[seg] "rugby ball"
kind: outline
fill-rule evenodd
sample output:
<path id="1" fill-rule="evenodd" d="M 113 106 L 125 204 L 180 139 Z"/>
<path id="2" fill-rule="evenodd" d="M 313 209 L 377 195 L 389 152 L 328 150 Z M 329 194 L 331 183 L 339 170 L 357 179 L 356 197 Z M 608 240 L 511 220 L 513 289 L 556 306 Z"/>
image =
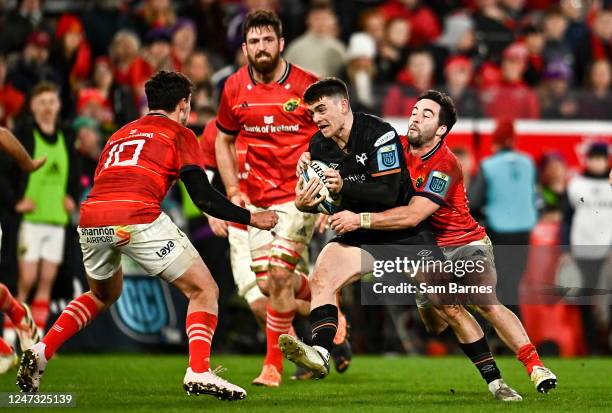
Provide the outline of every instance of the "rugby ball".
<path id="1" fill-rule="evenodd" d="M 324 199 L 317 207 L 318 211 L 324 214 L 331 215 L 338 211 L 341 203 L 341 195 L 337 194 L 332 195 L 326 186 L 324 186 L 319 193 Z M 326 180 L 324 173 L 325 170 L 330 167 L 322 161 L 312 160 L 307 169 L 302 172 L 302 175 L 305 182 L 309 182 L 309 180 L 316 177 L 325 184 Z"/>

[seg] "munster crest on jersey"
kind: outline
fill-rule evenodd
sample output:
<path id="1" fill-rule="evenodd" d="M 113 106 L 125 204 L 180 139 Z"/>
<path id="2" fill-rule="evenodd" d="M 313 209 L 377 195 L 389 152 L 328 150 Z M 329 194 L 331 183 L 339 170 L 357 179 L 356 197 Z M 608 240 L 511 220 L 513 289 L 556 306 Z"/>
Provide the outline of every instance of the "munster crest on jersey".
<path id="1" fill-rule="evenodd" d="M 424 182 L 424 181 L 423 177 L 419 176 L 416 180 L 416 187 L 418 188 L 422 187 L 422 186 Z"/>
<path id="2" fill-rule="evenodd" d="M 298 107 L 300 103 L 300 100 L 298 99 L 290 99 L 289 101 L 285 102 L 283 106 L 283 110 L 287 112 L 291 112 L 295 111 Z"/>

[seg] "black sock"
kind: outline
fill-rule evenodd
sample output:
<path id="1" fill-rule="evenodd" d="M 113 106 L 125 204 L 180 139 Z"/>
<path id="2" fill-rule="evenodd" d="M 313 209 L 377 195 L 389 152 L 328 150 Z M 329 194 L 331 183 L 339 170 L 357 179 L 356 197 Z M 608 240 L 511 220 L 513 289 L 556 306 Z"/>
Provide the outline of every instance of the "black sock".
<path id="1" fill-rule="evenodd" d="M 322 347 L 329 351 L 331 351 L 338 324 L 338 309 L 335 305 L 327 304 L 311 310 L 310 317 L 310 321 L 312 329 L 312 341 L 313 345 Z"/>
<path id="2" fill-rule="evenodd" d="M 501 379 L 501 373 L 496 364 L 489 347 L 485 335 L 482 338 L 475 342 L 466 344 L 460 343 L 459 344 L 464 353 L 468 356 L 478 370 L 485 381 L 488 384 L 497 379 Z"/>

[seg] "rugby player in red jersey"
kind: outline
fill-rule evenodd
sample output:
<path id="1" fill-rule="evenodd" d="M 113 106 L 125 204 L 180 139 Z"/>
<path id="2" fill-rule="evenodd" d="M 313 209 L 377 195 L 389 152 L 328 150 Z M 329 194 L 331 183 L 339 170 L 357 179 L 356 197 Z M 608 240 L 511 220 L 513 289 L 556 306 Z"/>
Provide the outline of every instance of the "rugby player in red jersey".
<path id="1" fill-rule="evenodd" d="M 81 208 L 78 232 L 90 291 L 70 302 L 44 338 L 23 354 L 17 380 L 22 391 L 33 392 L 38 390 L 41 378 L 48 361 L 65 341 L 84 328 L 101 312 L 109 308 L 120 296 L 122 287 L 121 255 L 125 254 L 135 261 L 148 273 L 176 286 L 189 300 L 185 329 L 189 340 L 189 365 L 182 385 L 189 394 L 210 394 L 220 399 L 233 400 L 245 398 L 247 392 L 216 375 L 210 368 L 210 348 L 217 321 L 218 288 L 208 269 L 188 239 L 160 208 L 161 201 L 178 178 L 183 181 L 193 202 L 205 212 L 223 219 L 255 226 L 263 230 L 273 228 L 279 217 L 273 212 L 250 212 L 233 204 L 211 187 L 200 164 L 200 150 L 195 135 L 184 126 L 189 115 L 192 84 L 183 74 L 161 70 L 144 85 L 150 112 L 141 118 L 124 126 L 110 137 L 101 155 L 95 174 L 93 188 Z"/>
<path id="2" fill-rule="evenodd" d="M 313 234 L 316 216 L 298 211 L 294 204 L 296 182 L 295 167 L 301 153 L 306 150 L 309 140 L 317 129 L 301 99 L 306 88 L 317 80 L 316 76 L 280 58 L 284 47 L 281 23 L 275 13 L 265 10 L 256 10 L 248 14 L 243 25 L 244 42 L 242 49 L 249 63 L 229 78 L 225 84 L 216 123 L 219 131 L 216 143 L 217 164 L 228 195 L 235 204 L 247 206 L 252 211 L 272 210 L 279 212 L 279 223 L 272 234 L 249 228 L 248 240 L 252 262 L 251 266 L 260 288 L 269 298 L 266 317 L 267 352 L 261 373 L 252 383 L 274 387 L 280 385 L 283 360 L 278 344 L 279 335 L 289 332 L 296 309 L 296 299 L 307 299 L 310 295 L 307 279 L 296 272 L 296 267 L 301 260 Z M 238 178 L 235 145 L 237 141 L 243 141 L 247 145 L 246 160 L 249 168 L 245 191 L 241 190 Z"/>
<path id="3" fill-rule="evenodd" d="M 484 260 L 484 272 L 480 275 L 489 285 L 493 285 L 493 293 L 473 304 L 477 311 L 493 325 L 500 337 L 524 365 L 537 390 L 541 392 L 547 392 L 556 386 L 557 378 L 549 369 L 545 368 L 518 317 L 499 302 L 494 292 L 497 276 L 495 268 L 492 245 L 484 229 L 470 215 L 463 180 L 462 172 L 457 160 L 446 144 L 444 139 L 456 121 L 456 110 L 451 97 L 436 91 L 429 91 L 420 96 L 411 113 L 407 135 L 406 158 L 416 193 L 409 204 L 382 212 L 357 214 L 347 211 L 342 211 L 331 218 L 331 227 L 340 233 L 358 230 L 363 222 L 369 222 L 369 228 L 384 230 L 393 230 L 412 227 L 429 218 L 437 242 L 448 260 Z M 459 305 L 439 305 L 439 311 L 431 306 L 426 297 L 418 297 L 419 309 L 428 329 L 438 334 L 446 328 L 446 322 L 440 318 L 452 319 L 459 314 Z M 478 353 L 490 352 L 483 333 L 482 339 L 469 345 L 461 344 L 462 349 L 479 368 Z M 493 393 L 495 384 L 488 386 Z"/>

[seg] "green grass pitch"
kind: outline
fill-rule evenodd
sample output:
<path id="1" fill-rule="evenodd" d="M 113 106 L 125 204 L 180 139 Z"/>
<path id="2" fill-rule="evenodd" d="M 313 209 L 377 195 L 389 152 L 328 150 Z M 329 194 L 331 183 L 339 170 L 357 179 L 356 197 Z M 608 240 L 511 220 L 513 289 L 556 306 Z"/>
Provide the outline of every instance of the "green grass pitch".
<path id="1" fill-rule="evenodd" d="M 77 407 L 67 411 L 110 412 L 211 412 L 215 411 L 264 412 L 348 412 L 357 413 L 390 411 L 405 412 L 470 412 L 474 411 L 535 412 L 571 412 L 612 411 L 612 358 L 564 359 L 546 358 L 547 365 L 559 376 L 559 387 L 548 395 L 536 393 L 520 364 L 512 358 L 499 358 L 498 363 L 507 382 L 523 395 L 524 402 L 504 404 L 492 398 L 474 367 L 463 357 L 428 358 L 416 357 L 387 357 L 357 356 L 347 373 L 340 375 L 333 371 L 328 378 L 319 381 L 295 382 L 288 379 L 294 367 L 286 362 L 283 385 L 275 389 L 250 386 L 250 381 L 259 373 L 262 357 L 230 356 L 213 356 L 213 367 L 220 364 L 228 369 L 223 376 L 248 390 L 247 400 L 232 402 L 221 402 L 209 396 L 187 396 L 181 387 L 187 357 L 176 355 L 73 355 L 61 354 L 49 364 L 42 382 L 41 392 L 70 392 L 75 394 Z M 0 377 L 0 392 L 16 391 L 14 370 Z M 52 410 L 56 412 L 64 409 L 38 409 L 33 411 Z"/>

